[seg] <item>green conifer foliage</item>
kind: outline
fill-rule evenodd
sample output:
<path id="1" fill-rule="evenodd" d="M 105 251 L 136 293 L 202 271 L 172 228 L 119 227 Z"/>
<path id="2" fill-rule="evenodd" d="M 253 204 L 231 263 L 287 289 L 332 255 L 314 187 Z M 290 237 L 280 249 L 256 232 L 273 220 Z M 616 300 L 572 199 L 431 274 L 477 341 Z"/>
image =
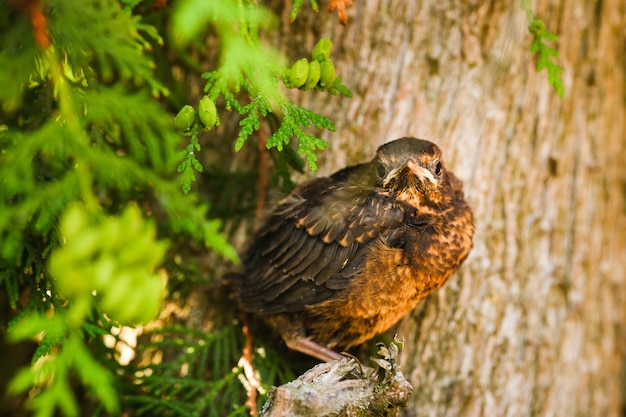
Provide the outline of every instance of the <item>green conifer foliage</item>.
<path id="1" fill-rule="evenodd" d="M 208 206 L 192 194 L 183 195 L 176 170 L 183 142 L 172 126 L 173 116 L 157 101 L 169 93 L 156 76 L 150 45 L 163 42 L 158 31 L 117 1 L 91 0 L 81 1 L 59 0 L 28 3 L 4 2 L 0 4 L 0 154 L 0 285 L 3 303 L 8 303 L 12 314 L 0 318 L 3 331 L 13 341 L 34 339 L 40 341 L 30 368 L 23 369 L 9 386 L 13 393 L 39 392 L 29 403 L 37 416 L 53 415 L 56 409 L 69 416 L 82 414 L 73 387 L 77 380 L 108 414 L 120 411 L 119 381 L 112 354 L 101 342 L 114 324 L 142 324 L 155 318 L 168 291 L 160 271 L 170 241 L 181 239 L 194 240 L 236 262 L 237 256 L 220 231 L 220 220 L 206 218 Z M 48 36 L 50 45 L 41 44 L 37 30 Z M 44 18 L 44 27 L 34 25 L 35 14 Z"/>
<path id="2" fill-rule="evenodd" d="M 0 180 L 0 301 L 8 306 L 10 315 L 0 317 L 0 328 L 10 341 L 37 341 L 31 367 L 22 368 L 9 385 L 11 394 L 29 396 L 28 405 L 37 416 L 82 415 L 86 406 L 76 389 L 86 392 L 91 413 L 117 414 L 124 411 L 134 415 L 245 415 L 246 380 L 238 363 L 242 344 L 238 322 L 208 334 L 181 327 L 156 328 L 137 354 L 162 350 L 174 356 L 173 361 L 121 365 L 107 338 L 122 343 L 117 334 L 120 325 L 135 326 L 154 320 L 172 290 L 171 285 L 197 285 L 199 271 L 176 260 L 178 243 L 194 244 L 236 263 L 238 257 L 222 231 L 222 219 L 208 217 L 209 203 L 200 199 L 192 185 L 202 170 L 199 134 L 220 125 L 216 104 L 241 115 L 241 130 L 231 143 L 238 150 L 267 116 L 280 121 L 267 146 L 287 151 L 277 162 L 279 174 L 288 179 L 290 169 L 303 169 L 301 154 L 314 169 L 317 151 L 327 143 L 307 132 L 310 127 L 334 130 L 331 120 L 289 102 L 280 91 L 287 60 L 260 41 L 259 31 L 276 29 L 276 17 L 251 1 L 206 2 L 194 0 L 173 5 L 159 15 L 159 27 L 145 22 L 156 2 L 103 0 L 37 0 L 0 2 Z M 184 57 L 186 45 L 203 36 L 208 25 L 214 28 L 220 41 L 220 67 L 204 74 L 207 93 L 200 101 L 183 106 L 177 117 L 173 111 L 167 87 L 184 88 L 163 75 L 164 56 L 154 53 L 167 42 Z M 291 376 L 271 350 L 257 347 L 256 366 L 264 388 Z M 339 78 L 328 92 L 350 94 Z M 298 139 L 297 151 L 288 146 L 291 139 Z"/>

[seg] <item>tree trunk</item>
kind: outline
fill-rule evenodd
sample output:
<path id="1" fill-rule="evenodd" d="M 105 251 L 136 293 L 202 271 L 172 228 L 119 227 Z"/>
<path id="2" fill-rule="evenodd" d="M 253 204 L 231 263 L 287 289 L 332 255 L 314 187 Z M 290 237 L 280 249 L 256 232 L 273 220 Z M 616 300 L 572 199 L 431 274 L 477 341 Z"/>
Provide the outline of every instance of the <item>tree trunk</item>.
<path id="1" fill-rule="evenodd" d="M 442 149 L 448 166 L 464 181 L 466 194 L 475 214 L 476 232 L 473 250 L 460 272 L 400 324 L 396 331 L 406 338 L 402 370 L 416 390 L 404 415 L 488 416 L 575 415 L 619 416 L 623 409 L 626 300 L 626 177 L 622 168 L 626 163 L 626 126 L 625 55 L 626 0 L 575 1 L 571 0 L 532 2 L 534 11 L 558 37 L 559 64 L 564 67 L 565 98 L 561 99 L 549 85 L 546 71 L 537 73 L 525 13 L 519 6 L 496 1 L 394 0 L 356 0 L 345 27 L 323 9 L 318 15 L 311 13 L 307 1 L 294 24 L 285 23 L 279 41 L 284 52 L 292 59 L 307 55 L 318 38 L 330 35 L 335 45 L 332 53 L 338 72 L 355 94 L 354 99 L 324 98 L 319 94 L 293 92 L 295 100 L 333 118 L 338 132 L 325 134 L 330 146 L 320 159 L 320 174 L 327 174 L 344 165 L 369 158 L 379 144 L 407 134 L 435 141 Z M 291 3 L 277 7 L 286 22 Z"/>

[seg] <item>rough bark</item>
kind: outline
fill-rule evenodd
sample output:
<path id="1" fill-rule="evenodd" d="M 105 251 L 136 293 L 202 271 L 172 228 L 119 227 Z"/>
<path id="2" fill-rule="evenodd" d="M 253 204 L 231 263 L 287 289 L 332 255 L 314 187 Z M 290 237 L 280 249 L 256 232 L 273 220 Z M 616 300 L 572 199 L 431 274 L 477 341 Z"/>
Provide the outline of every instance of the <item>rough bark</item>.
<path id="1" fill-rule="evenodd" d="M 412 392 L 412 387 L 397 367 L 396 361 L 398 352 L 396 345 L 392 343 L 389 349 L 382 344 L 378 345 L 380 357 L 376 359 L 377 369 L 363 367 L 356 358 L 344 358 L 319 364 L 306 372 L 294 381 L 272 389 L 261 412 L 261 417 L 341 417 L 345 416 L 356 417 L 387 417 L 396 416 L 398 408 L 406 406 Z"/>
<path id="2" fill-rule="evenodd" d="M 563 415 L 618 416 L 622 411 L 626 306 L 626 177 L 622 168 L 626 163 L 625 46 L 626 0 L 532 2 L 532 6 L 549 31 L 556 32 L 566 92 L 562 100 L 548 84 L 546 72 L 536 73 L 524 11 L 518 5 L 495 1 L 397 0 L 356 0 L 345 28 L 323 10 L 318 14 L 303 12 L 292 25 L 285 24 L 279 42 L 287 55 L 295 59 L 306 55 L 318 37 L 329 36 L 334 40 L 333 60 L 355 97 L 349 100 L 296 92 L 293 98 L 334 119 L 338 132 L 324 135 L 330 145 L 320 160 L 320 175 L 371 155 L 380 143 L 408 134 L 438 142 L 449 166 L 465 183 L 466 192 L 476 217 L 475 247 L 460 272 L 399 325 L 398 332 L 407 339 L 402 370 L 416 390 L 404 415 L 491 416 Z M 277 6 L 286 22 L 290 4 Z"/>

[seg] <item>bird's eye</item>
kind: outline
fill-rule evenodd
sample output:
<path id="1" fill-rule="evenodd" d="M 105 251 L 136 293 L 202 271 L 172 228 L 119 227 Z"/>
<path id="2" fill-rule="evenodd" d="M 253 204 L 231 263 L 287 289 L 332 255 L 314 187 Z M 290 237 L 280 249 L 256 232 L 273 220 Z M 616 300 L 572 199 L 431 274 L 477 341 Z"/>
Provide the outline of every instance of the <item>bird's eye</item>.
<path id="1" fill-rule="evenodd" d="M 377 166 L 377 175 L 381 178 L 383 178 L 385 176 L 386 170 L 383 164 L 382 163 L 378 163 Z"/>
<path id="2" fill-rule="evenodd" d="M 441 162 L 438 161 L 435 167 L 435 173 L 436 175 L 440 175 L 441 174 L 442 166 Z"/>

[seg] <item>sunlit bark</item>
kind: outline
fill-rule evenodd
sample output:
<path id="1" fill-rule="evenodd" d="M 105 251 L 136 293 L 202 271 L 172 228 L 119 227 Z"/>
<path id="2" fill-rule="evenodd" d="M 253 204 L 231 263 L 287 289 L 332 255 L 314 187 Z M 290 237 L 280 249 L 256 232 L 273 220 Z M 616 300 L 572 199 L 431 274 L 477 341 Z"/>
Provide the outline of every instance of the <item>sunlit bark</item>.
<path id="1" fill-rule="evenodd" d="M 404 372 L 416 389 L 405 415 L 487 416 L 576 415 L 619 416 L 622 408 L 626 306 L 626 236 L 625 191 L 626 137 L 625 49 L 626 1 L 542 1 L 531 5 L 549 30 L 556 33 L 566 91 L 561 99 L 548 84 L 546 72 L 536 72 L 524 10 L 507 2 L 356 0 L 345 28 L 338 23 L 335 15 L 302 13 L 293 24 L 284 26 L 278 43 L 290 57 L 305 56 L 319 37 L 330 36 L 336 44 L 332 54 L 339 73 L 356 95 L 349 100 L 296 91 L 293 98 L 334 119 L 338 132 L 324 135 L 331 145 L 321 158 L 321 175 L 371 155 L 378 145 L 396 137 L 411 135 L 433 140 L 443 149 L 449 167 L 463 180 L 476 220 L 475 247 L 461 271 L 399 326 L 398 332 L 405 337 Z M 286 22 L 289 7 L 280 16 Z"/>

